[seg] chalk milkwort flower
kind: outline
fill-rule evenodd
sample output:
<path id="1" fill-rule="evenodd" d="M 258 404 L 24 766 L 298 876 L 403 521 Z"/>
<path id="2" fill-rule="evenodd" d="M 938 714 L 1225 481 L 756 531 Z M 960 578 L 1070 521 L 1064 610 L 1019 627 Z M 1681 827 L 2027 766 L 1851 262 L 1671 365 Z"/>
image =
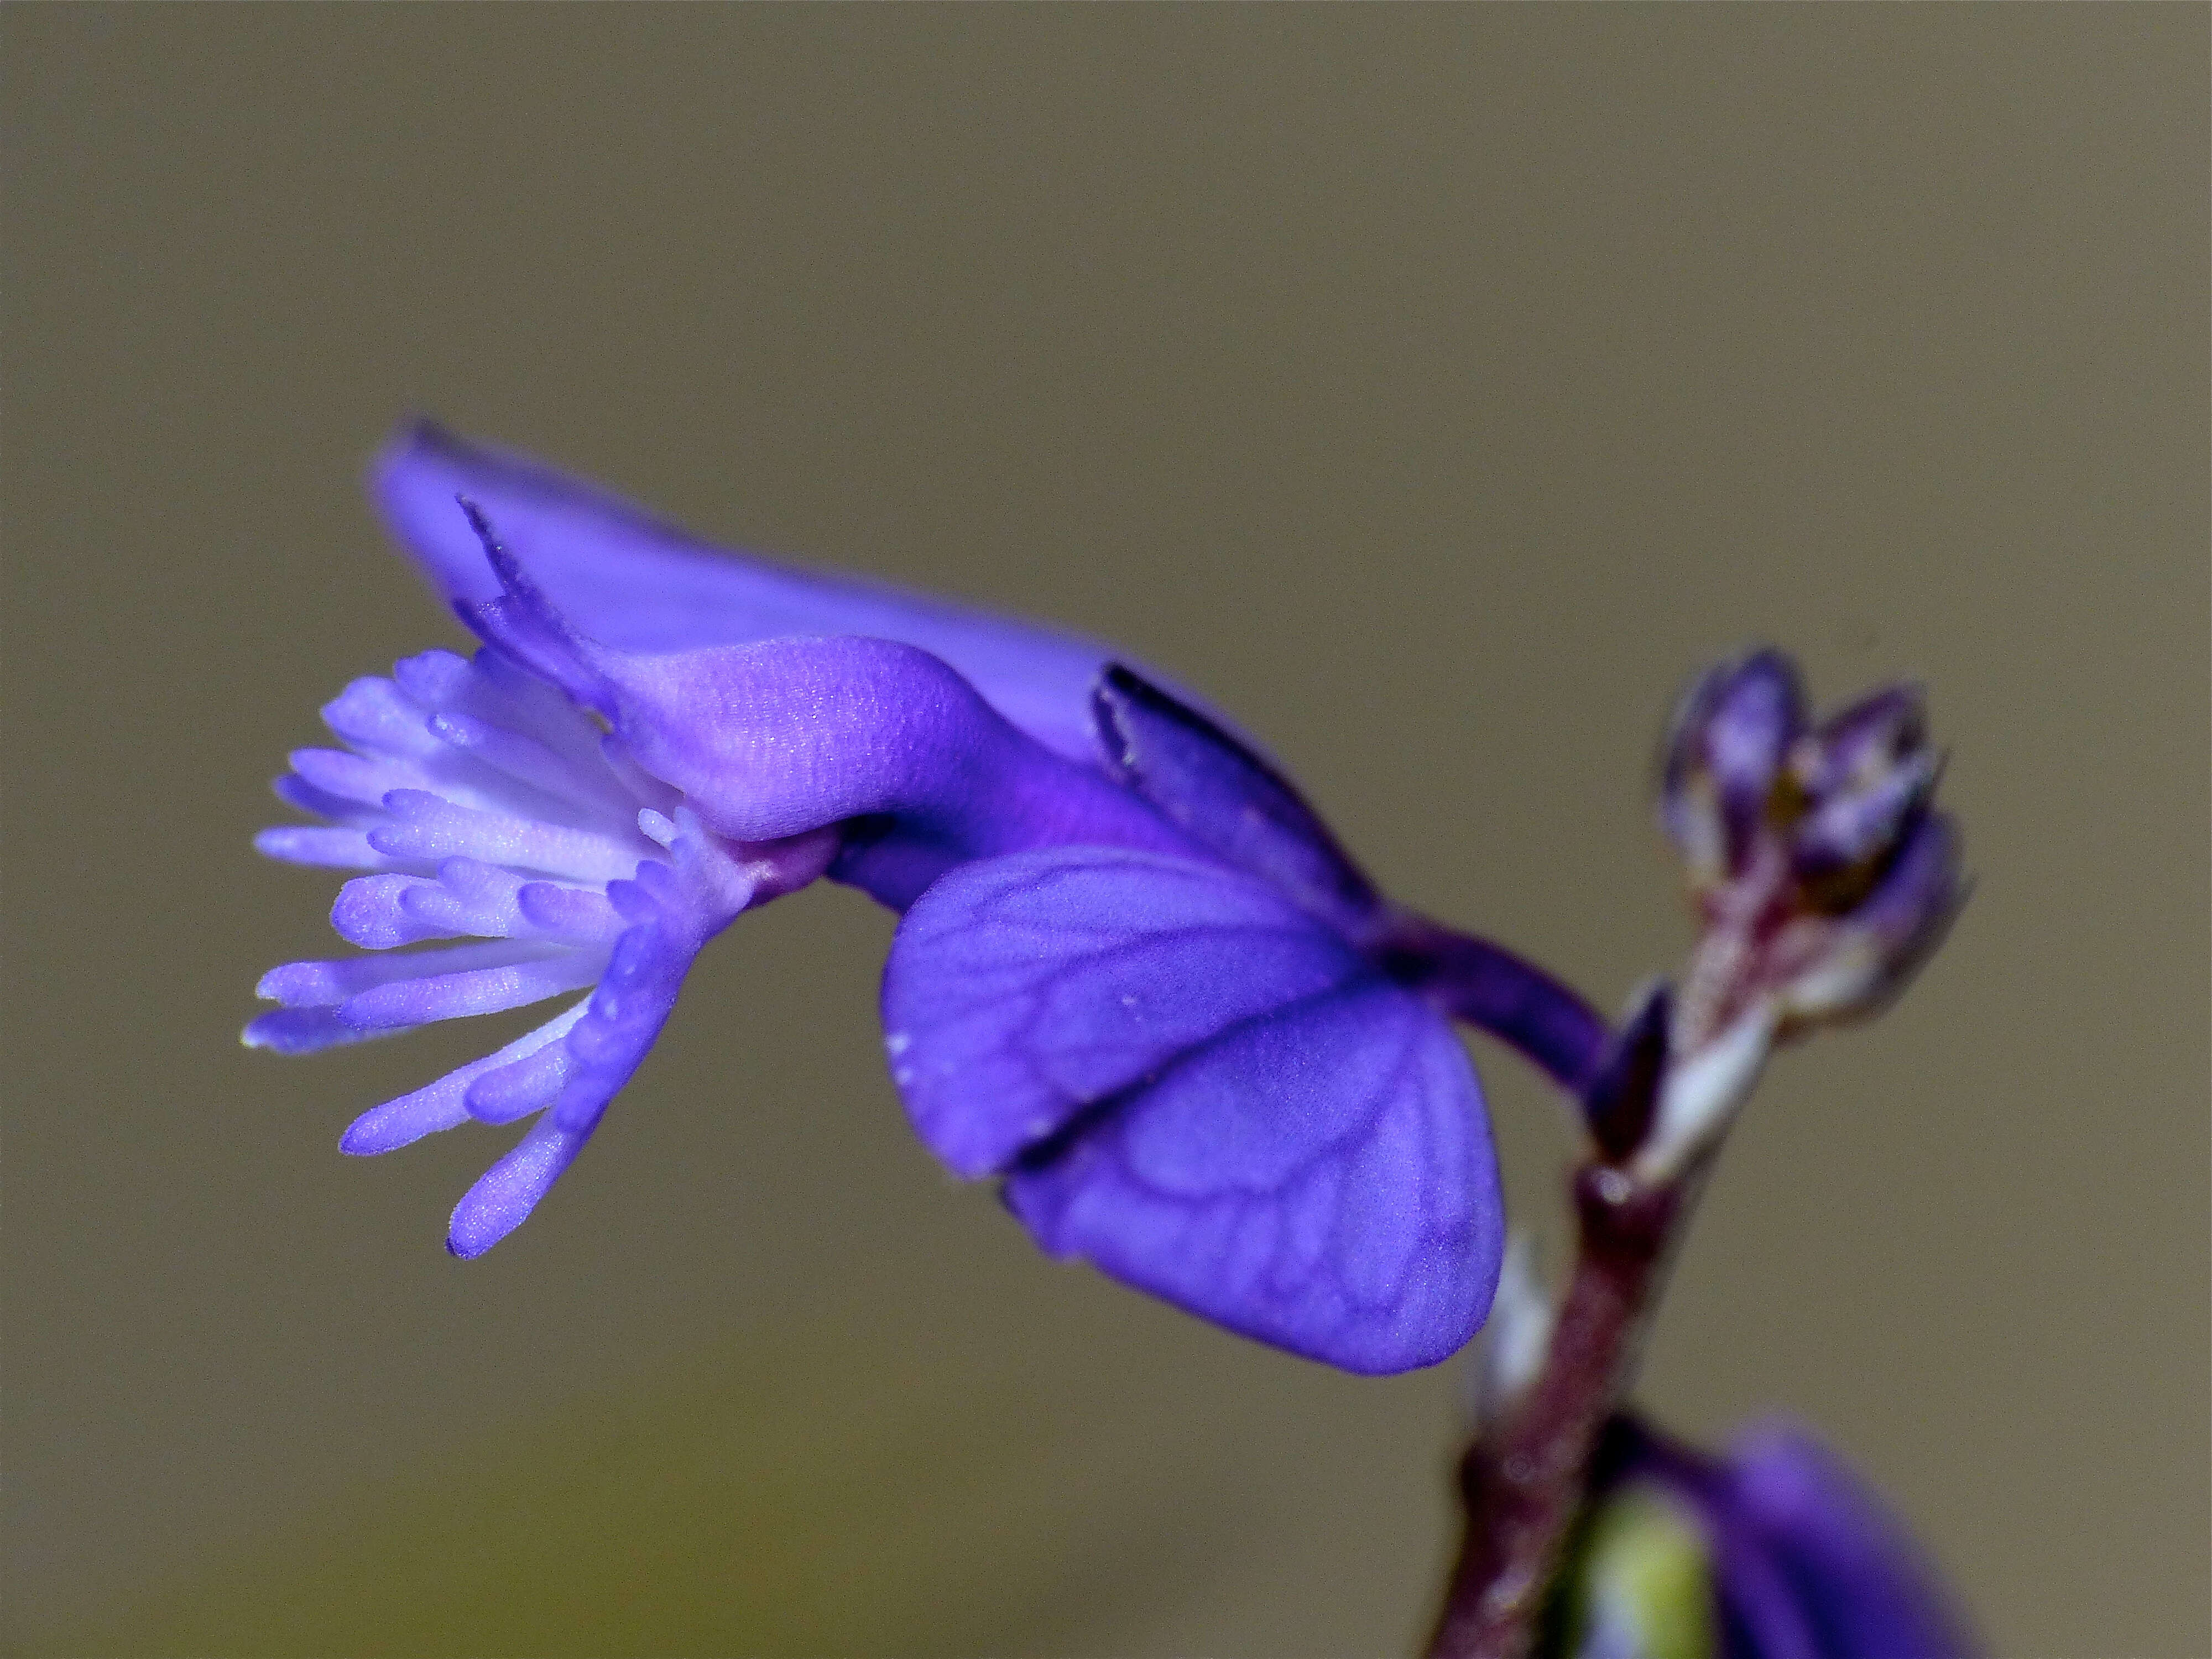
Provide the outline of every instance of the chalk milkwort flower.
<path id="1" fill-rule="evenodd" d="M 247 1026 L 245 1042 L 294 1054 L 574 993 L 574 1003 L 516 1042 L 357 1119 L 343 1146 L 375 1154 L 469 1121 L 533 1123 L 454 1210 L 448 1248 L 474 1257 L 517 1226 L 576 1157 L 659 1032 L 696 952 L 744 911 L 827 876 L 902 913 L 883 979 L 884 1043 L 915 1129 L 954 1173 L 1001 1180 L 1005 1203 L 1039 1243 L 1247 1335 L 1358 1372 L 1389 1372 L 1439 1361 L 1462 1346 L 1486 1316 L 1502 1251 L 1502 1206 L 1478 1081 L 1446 1016 L 1462 1018 L 1510 1041 L 1571 1090 L 1600 1065 L 1607 1029 L 1576 996 L 1513 957 L 1387 902 L 1255 746 L 1152 676 L 1085 641 L 850 579 L 806 574 L 712 549 L 586 485 L 422 425 L 400 435 L 375 469 L 374 497 L 397 538 L 483 643 L 472 659 L 434 650 L 346 688 L 323 714 L 346 749 L 299 751 L 278 794 L 325 823 L 265 830 L 256 846 L 282 860 L 356 870 L 332 908 L 334 929 L 368 954 L 276 968 L 258 989 L 282 1006 Z"/>

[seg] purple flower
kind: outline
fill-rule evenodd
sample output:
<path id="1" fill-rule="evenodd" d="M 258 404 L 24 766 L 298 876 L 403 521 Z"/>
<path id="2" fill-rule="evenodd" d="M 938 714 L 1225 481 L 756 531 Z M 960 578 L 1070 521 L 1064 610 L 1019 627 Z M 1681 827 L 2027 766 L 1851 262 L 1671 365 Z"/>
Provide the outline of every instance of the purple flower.
<path id="1" fill-rule="evenodd" d="M 1561 1659 L 1966 1659 L 1979 1650 L 1927 1563 L 1894 1517 L 1851 1472 L 1801 1430 L 1780 1423 L 1758 1427 L 1740 1437 L 1723 1460 L 1669 1442 L 1625 1416 L 1608 1425 L 1594 1471 L 1589 1522 L 1561 1586 L 1547 1652 Z"/>
<path id="2" fill-rule="evenodd" d="M 1284 779 L 1225 725 L 1092 643 L 872 585 L 719 552 L 580 484 L 423 427 L 404 434 L 380 461 L 374 491 L 392 528 L 484 645 L 472 659 L 434 651 L 349 686 L 324 714 L 346 749 L 301 750 L 277 793 L 324 824 L 267 830 L 256 845 L 277 859 L 356 870 L 331 912 L 336 931 L 371 954 L 276 969 L 259 992 L 283 1006 L 246 1028 L 246 1042 L 292 1054 L 573 994 L 578 1000 L 524 1038 L 358 1119 L 343 1146 L 378 1153 L 460 1123 L 535 1121 L 454 1211 L 448 1248 L 475 1256 L 517 1225 L 576 1157 L 667 1019 L 696 952 L 744 911 L 828 875 L 903 913 L 884 977 L 884 1046 L 915 1129 L 955 1173 L 1002 1180 L 1005 1202 L 1039 1242 L 1245 1334 L 1357 1371 L 1388 1372 L 1437 1361 L 1462 1346 L 1486 1315 L 1501 1252 L 1501 1206 L 1478 1084 L 1446 1012 L 1496 1030 L 1569 1083 L 1595 1066 L 1607 1033 L 1578 1000 L 1511 957 L 1388 905 Z"/>

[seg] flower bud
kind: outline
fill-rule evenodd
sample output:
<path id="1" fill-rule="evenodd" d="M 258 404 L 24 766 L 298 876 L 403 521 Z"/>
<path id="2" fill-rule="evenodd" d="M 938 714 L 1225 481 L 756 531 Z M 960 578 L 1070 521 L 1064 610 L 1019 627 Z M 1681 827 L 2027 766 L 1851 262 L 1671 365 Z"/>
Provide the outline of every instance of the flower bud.
<path id="1" fill-rule="evenodd" d="M 1653 1109 L 1640 1119 L 1614 1105 L 1593 1115 L 1601 1149 L 1647 1182 L 1671 1178 L 1720 1133 L 1747 1094 L 1771 1046 L 1826 1024 L 1866 1017 L 1886 1005 L 1939 943 L 1965 898 L 1955 823 L 1932 805 L 1942 757 L 1929 745 L 1920 688 L 1899 684 L 1866 695 L 1815 726 L 1807 720 L 1797 670 L 1779 653 L 1762 649 L 1705 673 L 1680 703 L 1667 737 L 1661 770 L 1660 821 L 1681 851 L 1703 930 L 1666 1021 L 1667 1058 Z"/>
<path id="2" fill-rule="evenodd" d="M 1670 726 L 1662 760 L 1662 817 L 1688 864 L 1693 884 L 1702 890 L 1742 872 L 1752 856 L 1759 829 L 1786 756 L 1804 726 L 1803 694 L 1795 665 L 1778 652 L 1765 648 L 1706 672 L 1683 699 Z"/>
<path id="3" fill-rule="evenodd" d="M 1669 734 L 1662 774 L 1662 823 L 1681 849 L 1705 929 L 1683 997 L 1675 1054 L 1692 1054 L 1762 1007 L 1784 1038 L 1815 1024 L 1869 1014 L 1894 994 L 1935 946 L 1963 899 L 1955 825 L 1931 805 L 1942 758 L 1929 744 L 1920 689 L 1901 684 L 1875 690 L 1816 726 L 1806 720 L 1795 668 L 1778 653 L 1763 650 L 1707 673 L 1683 702 Z"/>

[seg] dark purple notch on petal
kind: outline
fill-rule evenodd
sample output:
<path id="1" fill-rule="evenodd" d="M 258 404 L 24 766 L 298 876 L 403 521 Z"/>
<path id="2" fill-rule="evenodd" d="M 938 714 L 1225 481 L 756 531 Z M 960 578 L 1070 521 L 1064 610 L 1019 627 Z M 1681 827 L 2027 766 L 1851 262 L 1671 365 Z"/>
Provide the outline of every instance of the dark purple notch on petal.
<path id="1" fill-rule="evenodd" d="M 1109 763 L 1127 784 L 1150 801 L 1195 841 L 1230 863 L 1278 886 L 1302 906 L 1355 941 L 1370 938 L 1382 921 L 1382 901 L 1372 884 L 1291 782 L 1231 733 L 1121 663 L 1109 664 L 1091 693 L 1100 738 Z"/>
<path id="2" fill-rule="evenodd" d="M 586 644 L 527 575 L 477 504 L 464 495 L 454 498 L 499 585 L 498 594 L 483 599 L 455 599 L 452 605 L 459 619 L 487 643 L 562 689 L 577 702 L 608 715 L 613 709 L 605 683 L 587 659 Z"/>

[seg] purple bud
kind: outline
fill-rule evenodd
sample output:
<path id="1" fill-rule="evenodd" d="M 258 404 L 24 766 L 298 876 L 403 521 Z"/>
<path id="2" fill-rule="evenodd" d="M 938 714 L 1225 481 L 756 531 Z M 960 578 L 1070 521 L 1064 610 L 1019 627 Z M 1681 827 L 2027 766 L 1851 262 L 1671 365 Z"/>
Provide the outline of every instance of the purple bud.
<path id="1" fill-rule="evenodd" d="M 1830 931 L 1823 950 L 1783 987 L 1780 999 L 1786 1020 L 1797 1026 L 1869 1017 L 1892 1001 L 1939 945 L 1970 890 L 1959 869 L 1959 836 L 1949 816 L 1938 812 L 1922 816 L 1872 891 Z"/>
<path id="2" fill-rule="evenodd" d="M 1831 715 L 1793 751 L 1791 764 L 1800 787 L 1808 797 L 1820 798 L 1867 786 L 1885 769 L 1927 747 L 1923 688 L 1915 683 L 1902 683 L 1878 689 Z"/>
<path id="3" fill-rule="evenodd" d="M 1935 948 L 1963 899 L 1955 826 L 1930 805 L 1942 763 L 1929 744 L 1921 688 L 1904 684 L 1877 689 L 1807 730 L 1793 667 L 1776 653 L 1764 652 L 1710 672 L 1686 701 L 1669 739 L 1662 816 L 1688 860 L 1705 930 L 1681 994 L 1676 1059 L 1694 1054 L 1751 1019 L 1786 1037 L 1818 1024 L 1863 1016 L 1881 1007 Z"/>
<path id="4" fill-rule="evenodd" d="M 1939 768 L 1937 757 L 1923 749 L 1878 774 L 1863 787 L 1816 799 L 1796 825 L 1789 841 L 1795 871 L 1825 908 L 1844 909 L 1866 894 L 1882 864 L 1895 849 L 1935 787 Z"/>
<path id="5" fill-rule="evenodd" d="M 1804 702 L 1799 677 L 1790 659 L 1769 648 L 1709 671 L 1692 688 L 1678 708 L 1666 742 L 1662 768 L 1662 821 L 1692 867 L 1693 878 L 1701 886 L 1744 870 L 1785 757 L 1805 726 Z"/>

